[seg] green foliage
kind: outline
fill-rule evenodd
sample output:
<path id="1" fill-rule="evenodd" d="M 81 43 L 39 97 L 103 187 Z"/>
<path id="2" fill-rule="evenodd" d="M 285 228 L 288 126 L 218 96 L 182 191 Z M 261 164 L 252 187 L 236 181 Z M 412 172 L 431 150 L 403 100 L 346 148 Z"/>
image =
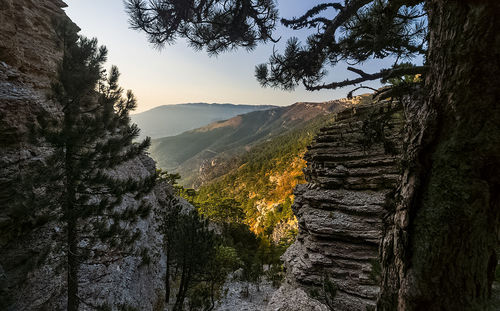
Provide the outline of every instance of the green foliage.
<path id="1" fill-rule="evenodd" d="M 215 259 L 207 261 L 206 274 L 204 280 L 197 283 L 189 293 L 189 302 L 190 310 L 211 310 L 215 305 L 215 301 L 221 299 L 223 295 L 222 289 L 229 273 L 237 269 L 242 265 L 235 249 L 227 246 L 220 245 L 216 247 Z"/>
<path id="2" fill-rule="evenodd" d="M 160 224 L 159 230 L 164 235 L 166 258 L 166 302 L 169 303 L 170 295 L 174 294 L 175 300 L 172 310 L 182 310 L 187 302 L 190 310 L 207 310 L 213 308 L 215 302 L 222 297 L 222 287 L 229 273 L 239 268 L 242 264 L 236 249 L 225 244 L 222 238 L 217 236 L 214 231 L 209 228 L 209 222 L 195 210 L 189 212 L 183 211 L 176 198 L 172 199 L 160 210 L 156 214 Z M 165 175 L 160 175 L 159 179 L 164 181 Z"/>
<path id="3" fill-rule="evenodd" d="M 284 276 L 283 266 L 280 264 L 274 264 L 269 267 L 269 268 L 265 273 L 266 277 L 268 281 L 271 281 L 273 287 L 278 288 L 281 284 L 283 280 L 285 275 Z"/>
<path id="4" fill-rule="evenodd" d="M 166 171 L 159 169 L 157 169 L 157 175 L 160 180 L 167 182 L 173 186 L 175 186 L 174 187 L 178 185 L 178 180 L 181 178 L 179 174 L 177 173 L 169 173 Z"/>
<path id="5" fill-rule="evenodd" d="M 247 281 L 258 282 L 263 274 L 263 264 L 280 262 L 278 257 L 269 255 L 270 245 L 255 236 L 246 225 L 236 222 L 221 223 L 223 233 L 219 236 L 209 229 L 207 221 L 198 215 L 196 210 L 185 214 L 177 207 L 167 212 L 162 226 L 162 230 L 166 243 L 167 261 L 168 270 L 174 272 L 166 277 L 170 280 L 169 286 L 178 288 L 175 294 L 176 299 L 172 310 L 181 310 L 186 302 L 191 310 L 205 310 L 213 308 L 215 302 L 224 295 L 222 289 L 229 273 L 242 268 L 242 279 Z"/>
<path id="6" fill-rule="evenodd" d="M 187 213 L 183 213 L 180 211 L 175 211 L 168 215 L 170 227 L 166 226 L 165 236 L 167 243 L 169 265 L 176 265 L 179 275 L 174 275 L 173 279 L 179 279 L 179 285 L 173 310 L 183 310 L 185 297 L 189 298 L 190 303 L 194 303 L 199 300 L 194 299 L 204 293 L 206 298 L 213 297 L 215 288 L 210 287 L 211 291 L 206 292 L 203 283 L 207 281 L 216 281 L 206 277 L 213 272 L 213 262 L 216 261 L 216 236 L 208 227 L 208 222 L 203 219 L 194 211 Z M 200 301 L 205 302 L 205 298 Z M 166 278 L 170 279 L 169 274 Z"/>
<path id="7" fill-rule="evenodd" d="M 51 97 L 62 109 L 60 114 L 40 113 L 31 130 L 31 138 L 33 145 L 43 142 L 52 147 L 53 153 L 30 172 L 31 176 L 25 180 L 29 195 L 18 200 L 14 205 L 29 207 L 16 212 L 31 214 L 30 210 L 37 210 L 35 214 L 27 218 L 33 227 L 52 220 L 58 222 L 62 230 L 52 236 L 55 246 L 52 252 L 65 257 L 68 271 L 68 310 L 77 310 L 80 301 L 78 297 L 80 264 L 90 261 L 97 263 L 128 255 L 132 244 L 139 236 L 140 232 L 130 229 L 132 224 L 148 215 L 150 207 L 141 199 L 154 187 L 156 176 L 152 175 L 144 178 L 134 176 L 127 178 L 115 178 L 112 173 L 122 164 L 143 154 L 150 144 L 148 139 L 138 143 L 133 142 L 139 132 L 138 128 L 130 122 L 129 114 L 136 106 L 136 99 L 130 90 L 125 95 L 118 83 L 119 75 L 118 69 L 113 66 L 108 74 L 103 68 L 107 55 L 106 48 L 98 45 L 97 40 L 78 36 L 73 23 L 61 23 L 57 29 L 63 52 L 63 58 L 58 71 L 58 79 L 53 84 Z M 139 202 L 134 205 L 123 206 L 123 199 L 126 194 Z"/>
<path id="8" fill-rule="evenodd" d="M 119 223 L 136 221 L 138 217 L 146 217 L 150 207 L 142 204 L 119 211 L 115 208 L 120 205 L 125 194 L 130 194 L 139 199 L 153 187 L 155 180 L 155 175 L 143 179 L 135 178 L 119 179 L 110 176 L 109 172 L 121 164 L 142 154 L 150 144 L 148 139 L 138 143 L 133 142 L 140 130 L 130 122 L 129 114 L 137 105 L 134 95 L 129 91 L 123 97 L 123 89 L 118 85 L 119 73 L 117 68 L 113 66 L 108 75 L 102 66 L 106 60 L 107 51 L 105 47 L 99 47 L 96 39 L 90 39 L 63 32 L 64 44 L 64 53 L 63 62 L 59 72 L 59 79 L 53 86 L 53 97 L 63 108 L 63 120 L 56 119 L 49 115 L 39 116 L 40 127 L 39 132 L 57 151 L 48 161 L 51 165 L 50 178 L 63 180 L 64 186 L 49 194 L 59 202 L 66 202 L 61 217 L 68 224 L 74 225 L 92 219 L 94 226 L 87 228 L 86 237 L 94 233 L 96 239 L 116 245 L 122 240 L 128 244 L 137 237 L 134 233 L 130 234 Z"/>
<path id="9" fill-rule="evenodd" d="M 169 240 L 172 246 L 172 255 L 174 262 L 186 265 L 193 274 L 203 271 L 204 267 L 216 254 L 216 235 L 208 227 L 208 222 L 202 218 L 194 211 L 186 214 L 180 213 L 177 216 L 176 225 L 174 226 L 175 230 L 171 230 Z"/>
<path id="10" fill-rule="evenodd" d="M 302 156 L 317 131 L 331 120 L 331 116 L 319 116 L 300 127 L 255 146 L 249 151 L 239 157 L 235 162 L 240 163 L 238 168 L 208 183 L 200 188 L 194 200 L 195 205 L 200 206 L 201 212 L 205 215 L 211 215 L 235 212 L 241 209 L 244 214 L 244 222 L 250 226 L 255 233 L 269 236 L 279 222 L 293 219 L 294 215 L 291 208 L 293 201 L 292 189 L 296 184 L 305 182 L 301 171 L 305 164 L 302 160 Z M 257 203 L 262 202 L 276 202 L 274 208 L 262 216 L 257 208 Z M 273 174 L 282 180 L 282 187 L 277 187 L 277 180 L 269 177 Z M 223 203 L 230 201 L 230 205 Z M 258 224 L 257 219 L 262 219 Z M 290 166 L 292 162 L 296 166 Z"/>
<path id="11" fill-rule="evenodd" d="M 281 221 L 292 219 L 293 215 L 291 208 L 293 201 L 291 195 L 291 185 L 283 192 L 273 192 L 274 185 L 268 178 L 270 171 L 278 175 L 289 168 L 289 161 L 299 159 L 316 131 L 327 121 L 327 117 L 321 117 L 310 122 L 300 129 L 258 145 L 239 160 L 245 164 L 238 170 L 198 190 L 180 188 L 179 194 L 197 206 L 197 213 L 218 226 L 222 231 L 217 243 L 213 244 L 215 248 L 215 257 L 197 254 L 197 257 L 205 258 L 204 265 L 205 271 L 201 272 L 197 282 L 192 282 L 185 294 L 191 308 L 197 309 L 209 306 L 222 295 L 221 290 L 228 273 L 242 267 L 241 279 L 245 281 L 259 282 L 264 275 L 277 287 L 283 276 L 280 257 L 294 239 L 296 232 L 291 232 L 277 245 L 268 238 L 275 226 Z M 188 235 L 180 227 L 190 223 L 187 219 L 182 220 L 182 213 L 175 209 L 165 214 L 162 229 L 166 237 L 167 249 L 173 265 L 178 265 L 180 253 L 175 253 L 176 244 L 184 245 L 189 243 L 184 240 Z M 260 199 L 268 199 L 280 201 L 274 209 L 265 215 L 262 225 L 265 229 L 260 236 L 250 230 L 249 223 L 257 216 L 255 203 Z M 179 176 L 161 172 L 158 178 L 175 185 Z M 265 272 L 263 266 L 267 264 L 271 268 Z M 249 192 L 254 192 L 254 198 L 249 199 Z M 294 170 L 300 173 L 302 167 L 298 166 Z M 200 245 L 193 248 L 202 250 L 204 248 Z"/>
<path id="12" fill-rule="evenodd" d="M 186 281 L 178 286 L 176 308 L 183 304 L 185 297 L 192 309 L 200 309 L 209 307 L 223 294 L 221 290 L 228 273 L 242 268 L 241 278 L 245 281 L 259 282 L 263 276 L 268 277 L 277 287 L 282 278 L 282 274 L 280 257 L 289 244 L 293 242 L 296 232 L 290 232 L 287 237 L 276 246 L 266 235 L 270 235 L 276 224 L 283 220 L 287 220 L 293 217 L 292 207 L 291 186 L 280 193 L 270 191 L 275 187 L 268 177 L 270 170 L 277 175 L 289 168 L 289 161 L 299 159 L 316 131 L 327 121 L 328 117 L 321 117 L 309 122 L 304 126 L 287 134 L 258 145 L 238 160 L 245 164 L 239 170 L 218 180 L 197 192 L 192 189 L 185 189 L 179 186 L 179 194 L 195 205 L 197 214 L 217 225 L 221 230 L 221 234 L 215 243 L 200 238 L 199 242 L 208 244 L 216 250 L 204 255 L 200 254 L 207 247 L 184 240 L 189 236 L 182 227 L 189 226 L 203 226 L 200 222 L 185 219 L 179 208 L 160 212 L 161 226 L 166 243 L 167 260 L 171 260 L 167 267 L 176 267 L 172 276 L 168 278 L 172 287 L 180 281 L 183 268 L 179 268 L 179 264 L 185 256 L 177 250 L 178 245 L 191 245 L 191 249 L 198 250 L 191 255 L 197 258 L 204 258 L 202 269 L 192 279 L 197 281 Z M 257 217 L 255 204 L 259 198 L 268 198 L 282 202 L 267 214 L 262 225 L 269 230 L 258 237 L 248 226 L 249 215 Z M 175 186 L 179 176 L 165 172 L 159 172 L 159 179 Z M 248 199 L 249 191 L 254 191 L 258 196 Z M 298 166 L 293 170 L 300 173 L 302 167 Z M 265 273 L 264 265 L 271 266 Z M 212 235 L 203 230 L 205 236 Z M 235 187 L 239 187 L 238 192 L 233 191 Z M 295 183 L 298 177 L 292 176 Z"/>
<path id="13" fill-rule="evenodd" d="M 173 187 L 176 192 L 177 195 L 183 195 L 185 191 L 184 187 L 178 184 L 178 180 L 182 178 L 181 177 L 180 174 L 176 173 L 169 173 L 165 170 L 157 169 L 156 172 L 157 177 L 159 181 L 168 183 L 169 184 Z"/>
<path id="14" fill-rule="evenodd" d="M 244 219 L 244 214 L 242 209 L 239 203 L 235 199 L 229 198 L 223 198 L 219 201 L 216 201 L 212 198 L 197 204 L 199 207 L 198 209 L 199 213 L 211 221 L 219 224 L 230 223 L 242 223 Z"/>
<path id="15" fill-rule="evenodd" d="M 218 271 L 226 271 L 225 275 L 226 274 L 235 270 L 241 266 L 241 262 L 238 256 L 236 249 L 232 247 L 221 245 L 217 247 L 216 255 L 216 259 L 215 264 L 219 267 Z"/>

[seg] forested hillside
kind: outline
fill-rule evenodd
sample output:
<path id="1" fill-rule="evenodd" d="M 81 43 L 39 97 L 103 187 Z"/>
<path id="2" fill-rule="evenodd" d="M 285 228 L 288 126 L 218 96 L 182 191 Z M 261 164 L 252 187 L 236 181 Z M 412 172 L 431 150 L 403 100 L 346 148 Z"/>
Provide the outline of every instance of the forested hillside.
<path id="1" fill-rule="evenodd" d="M 296 221 L 291 208 L 294 199 L 292 191 L 296 185 L 305 182 L 302 170 L 306 164 L 303 158 L 307 146 L 320 128 L 330 123 L 333 119 L 333 115 L 318 116 L 307 122 L 302 126 L 270 139 L 255 146 L 249 151 L 232 159 L 231 164 L 236 167 L 227 173 L 210 181 L 198 190 L 194 202 L 201 207 L 201 212 L 208 216 L 223 212 L 216 209 L 241 209 L 244 214 L 244 220 L 253 232 L 277 242 L 283 239 L 290 241 L 296 231 Z M 232 206 L 228 208 L 227 204 L 218 204 L 221 202 L 231 202 Z"/>
<path id="2" fill-rule="evenodd" d="M 336 112 L 351 104 L 351 101 L 343 100 L 338 100 L 322 103 L 298 103 L 285 107 L 279 107 L 263 111 L 257 111 L 237 116 L 228 120 L 216 122 L 201 128 L 185 132 L 180 135 L 153 140 L 150 150 L 152 156 L 160 168 L 165 169 L 170 172 L 175 172 L 181 175 L 180 183 L 185 186 L 197 188 L 207 182 L 226 173 L 237 166 L 235 158 L 249 150 L 254 146 L 277 136 L 303 127 L 314 118 Z"/>

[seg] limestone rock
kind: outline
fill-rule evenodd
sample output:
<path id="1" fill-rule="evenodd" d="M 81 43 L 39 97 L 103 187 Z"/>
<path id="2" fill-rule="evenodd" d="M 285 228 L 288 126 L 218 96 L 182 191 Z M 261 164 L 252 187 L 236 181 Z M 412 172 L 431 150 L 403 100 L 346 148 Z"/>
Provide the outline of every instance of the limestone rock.
<path id="1" fill-rule="evenodd" d="M 272 299 L 268 305 L 266 311 L 285 311 L 290 310 L 313 311 L 328 311 L 328 308 L 324 305 L 316 300 L 310 298 L 304 290 L 299 287 L 294 287 L 289 284 L 284 284 L 276 291 Z"/>
<path id="2" fill-rule="evenodd" d="M 39 226 L 29 223 L 35 219 L 26 219 L 26 223 L 34 228 L 20 228 L 12 225 L 16 213 L 11 204 L 15 198 L 17 189 L 22 187 L 23 178 L 29 178 L 29 169 L 41 164 L 52 152 L 50 146 L 41 141 L 33 142 L 30 138 L 30 129 L 42 112 L 47 112 L 55 116 L 61 113 L 61 107 L 48 99 L 51 81 L 56 78 L 57 64 L 62 60 L 62 52 L 57 40 L 54 21 L 67 18 L 61 8 L 66 5 L 60 0 L 0 0 L 0 294 L 0 310 L 61 310 L 65 308 L 66 294 L 65 289 L 66 279 L 61 254 L 54 251 L 55 238 L 61 231 L 61 226 L 53 221 Z M 109 304 L 115 309 L 120 305 L 145 310 L 161 310 L 164 290 L 164 261 L 161 255 L 163 243 L 153 216 L 140 220 L 133 226 L 142 233 L 131 256 L 105 264 L 83 264 L 80 271 L 81 281 L 80 294 L 82 299 L 81 310 L 92 309 L 91 305 Z M 155 162 L 145 155 L 126 163 L 111 173 L 114 177 L 145 176 L 155 172 Z M 160 208 L 160 202 L 173 195 L 167 188 L 158 186 L 145 198 L 153 208 Z M 147 248 L 152 261 L 146 265 L 137 250 Z M 132 197 L 126 196 L 121 208 L 139 203 Z"/>
<path id="3" fill-rule="evenodd" d="M 337 289 L 332 306 L 334 310 L 364 310 L 374 307 L 379 290 L 377 279 L 378 249 L 383 227 L 383 219 L 386 209 L 388 195 L 394 188 L 399 177 L 399 161 L 400 137 L 403 124 L 400 105 L 394 103 L 386 102 L 375 104 L 361 104 L 345 110 L 337 115 L 336 120 L 331 126 L 322 129 L 304 157 L 309 162 L 304 170 L 308 184 L 296 186 L 295 194 L 294 212 L 298 219 L 299 233 L 296 241 L 283 255 L 286 271 L 286 283 L 273 297 L 267 310 L 293 311 L 306 310 L 330 310 L 327 306 L 313 299 L 311 293 L 321 291 L 325 276 L 333 282 Z M 297 297 L 307 305 L 300 304 Z"/>

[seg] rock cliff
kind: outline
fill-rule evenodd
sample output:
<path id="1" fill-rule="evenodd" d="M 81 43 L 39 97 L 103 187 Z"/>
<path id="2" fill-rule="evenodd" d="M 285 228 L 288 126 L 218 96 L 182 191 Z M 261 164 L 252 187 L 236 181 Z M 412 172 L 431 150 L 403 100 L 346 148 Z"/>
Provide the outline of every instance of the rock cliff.
<path id="1" fill-rule="evenodd" d="M 334 123 L 330 126 L 322 129 L 306 154 L 307 166 L 305 172 L 307 184 L 296 187 L 295 192 L 296 197 L 293 208 L 299 224 L 299 233 L 296 241 L 286 252 L 283 257 L 287 274 L 285 284 L 275 294 L 269 304 L 268 310 L 366 310 L 374 307 L 379 290 L 378 284 L 379 276 L 378 250 L 383 228 L 383 219 L 391 192 L 394 188 L 399 177 L 399 150 L 401 146 L 401 131 L 403 124 L 402 110 L 397 103 L 384 102 L 376 104 L 361 104 L 345 110 L 337 115 Z M 328 307 L 325 300 L 319 303 L 324 296 L 323 287 L 327 278 L 335 285 L 336 292 Z"/>
<path id="2" fill-rule="evenodd" d="M 67 18 L 62 9 L 65 5 L 61 0 L 0 0 L 0 294 L 0 310 L 61 310 L 65 308 L 65 274 L 61 266 L 62 257 L 53 251 L 54 236 L 60 233 L 59 225 L 53 222 L 37 223 L 34 210 L 32 215 L 21 214 L 12 204 L 22 187 L 24 179 L 29 177 L 30 169 L 42 163 L 51 152 L 51 148 L 42 142 L 34 143 L 30 140 L 30 126 L 37 122 L 37 116 L 46 111 L 56 116 L 62 109 L 48 98 L 51 82 L 55 79 L 58 65 L 63 55 L 54 29 L 55 21 Z M 136 249 L 147 247 L 152 260 L 146 264 L 137 251 L 125 258 L 105 264 L 83 264 L 80 273 L 82 280 L 81 288 L 82 310 L 90 309 L 94 306 L 107 304 L 114 309 L 118 307 L 133 307 L 142 310 L 160 310 L 163 299 L 163 268 L 161 254 L 162 240 L 156 229 L 155 219 L 151 216 L 134 224 L 141 233 Z M 149 175 L 155 171 L 155 164 L 148 156 L 142 156 L 123 165 L 113 173 L 116 177 L 141 176 Z M 157 187 L 145 198 L 153 208 L 159 208 L 160 201 L 170 196 L 164 188 Z M 122 208 L 139 203 L 131 196 L 124 198 Z"/>

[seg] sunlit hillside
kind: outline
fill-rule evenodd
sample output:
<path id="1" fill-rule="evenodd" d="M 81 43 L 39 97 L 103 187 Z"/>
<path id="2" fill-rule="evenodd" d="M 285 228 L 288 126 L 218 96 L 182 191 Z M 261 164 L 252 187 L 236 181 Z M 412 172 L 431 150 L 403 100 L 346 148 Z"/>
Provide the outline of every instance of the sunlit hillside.
<path id="1" fill-rule="evenodd" d="M 197 129 L 185 132 L 179 135 L 151 140 L 152 144 L 150 148 L 151 155 L 159 167 L 170 172 L 175 172 L 181 175 L 181 185 L 197 188 L 208 181 L 220 176 L 237 167 L 239 163 L 234 160 L 258 144 L 270 140 L 275 137 L 306 126 L 311 120 L 319 116 L 327 115 L 340 110 L 349 105 L 351 101 L 331 101 L 323 103 L 297 103 L 293 105 L 248 113 L 240 115 L 225 121 L 219 121 Z"/>
<path id="2" fill-rule="evenodd" d="M 302 171 L 306 163 L 302 157 L 308 145 L 320 127 L 324 126 L 333 120 L 333 115 L 318 116 L 299 127 L 286 133 L 271 138 L 253 147 L 247 152 L 233 158 L 234 168 L 225 174 L 209 181 L 199 189 L 195 202 L 202 204 L 206 201 L 220 201 L 226 198 L 234 198 L 245 211 L 245 221 L 256 234 L 268 236 L 277 242 L 282 238 L 287 238 L 296 231 L 296 221 L 291 208 L 293 201 L 293 190 L 296 185 L 305 181 Z"/>

